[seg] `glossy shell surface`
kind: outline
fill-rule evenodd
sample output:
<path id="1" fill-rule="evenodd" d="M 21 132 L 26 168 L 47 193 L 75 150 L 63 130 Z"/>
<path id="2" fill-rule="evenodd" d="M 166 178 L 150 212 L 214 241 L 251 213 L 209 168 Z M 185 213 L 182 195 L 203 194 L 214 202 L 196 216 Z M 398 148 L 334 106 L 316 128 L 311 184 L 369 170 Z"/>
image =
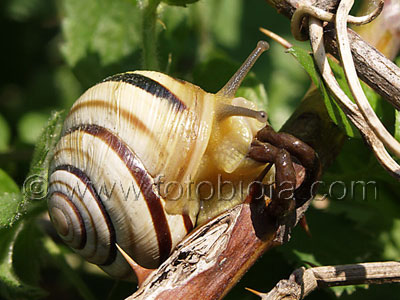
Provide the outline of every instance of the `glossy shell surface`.
<path id="1" fill-rule="evenodd" d="M 59 234 L 67 244 L 89 261 L 97 264 L 112 276 L 119 278 L 132 278 L 132 271 L 115 247 L 115 242 L 140 264 L 146 267 L 155 267 L 168 256 L 173 248 L 194 226 L 199 207 L 198 203 L 189 203 L 181 198 L 171 206 L 178 214 L 165 212 L 165 192 L 157 188 L 157 181 L 161 179 L 165 182 L 177 182 L 168 191 L 168 197 L 175 197 L 178 191 L 174 189 L 186 178 L 193 177 L 200 165 L 202 156 L 207 146 L 212 125 L 215 97 L 192 84 L 174 79 L 161 73 L 141 71 L 112 76 L 88 90 L 76 101 L 66 119 L 61 139 L 56 148 L 50 172 L 48 205 L 51 218 Z"/>

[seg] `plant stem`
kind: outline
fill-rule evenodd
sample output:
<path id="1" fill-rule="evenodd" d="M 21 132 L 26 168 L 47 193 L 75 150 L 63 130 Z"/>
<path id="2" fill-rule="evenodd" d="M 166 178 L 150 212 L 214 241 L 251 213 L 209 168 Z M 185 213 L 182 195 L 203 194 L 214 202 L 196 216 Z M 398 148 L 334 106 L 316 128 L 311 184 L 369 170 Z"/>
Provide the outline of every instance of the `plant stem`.
<path id="1" fill-rule="evenodd" d="M 153 70 L 159 70 L 159 64 L 157 54 L 157 37 L 156 30 L 157 12 L 157 8 L 161 1 L 159 0 L 148 0 L 146 4 L 142 7 L 142 34 L 143 68 Z"/>
<path id="2" fill-rule="evenodd" d="M 282 280 L 267 294 L 255 292 L 263 300 L 281 300 L 288 299 L 286 295 L 290 295 L 290 299 L 297 300 L 302 299 L 315 289 L 333 286 L 341 286 L 359 284 L 378 284 L 399 282 L 400 278 L 400 263 L 392 261 L 390 262 L 383 262 L 365 263 L 346 265 L 331 266 L 317 267 L 309 269 L 301 268 L 295 270 L 291 275 L 288 280 Z"/>

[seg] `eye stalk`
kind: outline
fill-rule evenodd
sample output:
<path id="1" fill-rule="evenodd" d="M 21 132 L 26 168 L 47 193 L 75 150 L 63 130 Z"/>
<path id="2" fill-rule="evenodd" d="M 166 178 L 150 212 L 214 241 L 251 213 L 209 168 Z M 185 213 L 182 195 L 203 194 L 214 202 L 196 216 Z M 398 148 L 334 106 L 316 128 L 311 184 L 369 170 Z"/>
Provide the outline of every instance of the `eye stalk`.
<path id="1" fill-rule="evenodd" d="M 254 110 L 244 107 L 227 104 L 222 104 L 217 112 L 217 117 L 219 121 L 232 116 L 241 116 L 250 117 L 258 120 L 259 122 L 266 123 L 268 118 L 267 113 L 264 111 L 258 111 Z"/>
<path id="2" fill-rule="evenodd" d="M 250 117 L 256 119 L 260 122 L 265 123 L 267 122 L 267 116 L 266 112 L 253 110 L 252 109 L 239 106 L 232 105 L 229 103 L 223 103 L 226 102 L 222 99 L 230 99 L 234 98 L 235 94 L 243 80 L 262 53 L 269 49 L 269 44 L 265 41 L 259 41 L 256 47 L 242 65 L 225 85 L 217 94 L 217 95 L 221 101 L 218 106 L 217 111 L 217 119 L 222 120 L 228 117 L 235 116 L 241 116 Z"/>
<path id="3" fill-rule="evenodd" d="M 269 44 L 265 41 L 258 41 L 257 46 L 241 66 L 232 77 L 225 85 L 216 95 L 228 98 L 233 98 L 236 92 L 243 80 L 262 53 L 269 49 Z"/>

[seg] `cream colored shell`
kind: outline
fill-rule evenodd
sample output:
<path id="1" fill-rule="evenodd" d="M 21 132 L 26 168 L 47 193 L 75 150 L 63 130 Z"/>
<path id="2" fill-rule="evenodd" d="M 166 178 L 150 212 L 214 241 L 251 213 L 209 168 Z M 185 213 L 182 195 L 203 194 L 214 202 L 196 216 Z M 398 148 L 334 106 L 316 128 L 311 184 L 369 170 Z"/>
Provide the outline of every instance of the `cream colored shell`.
<path id="1" fill-rule="evenodd" d="M 61 237 L 77 252 L 115 277 L 128 279 L 133 277 L 131 270 L 114 246 L 116 242 L 137 262 L 146 267 L 154 267 L 167 257 L 174 247 L 196 224 L 200 208 L 205 208 L 200 217 L 205 220 L 215 215 L 228 204 L 221 205 L 214 197 L 211 202 L 203 203 L 201 194 L 187 194 L 187 180 L 192 180 L 196 184 L 206 179 L 216 183 L 217 173 L 231 180 L 254 177 L 260 170 L 261 165 L 246 158 L 247 151 L 254 134 L 261 127 L 261 123 L 245 117 L 231 117 L 222 122 L 216 120 L 214 111 L 219 97 L 205 92 L 198 87 L 157 72 L 138 71 L 114 76 L 89 89 L 76 101 L 65 121 L 62 137 L 56 148 L 49 179 L 49 213 Z M 255 106 L 244 99 L 234 99 L 234 104 L 246 107 Z"/>

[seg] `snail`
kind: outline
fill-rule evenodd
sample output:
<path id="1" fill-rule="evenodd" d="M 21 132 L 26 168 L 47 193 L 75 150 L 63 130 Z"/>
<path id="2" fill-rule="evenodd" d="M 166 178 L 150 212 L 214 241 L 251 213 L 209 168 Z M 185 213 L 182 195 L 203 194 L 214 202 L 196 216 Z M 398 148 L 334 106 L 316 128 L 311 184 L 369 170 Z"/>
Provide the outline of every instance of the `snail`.
<path id="1" fill-rule="evenodd" d="M 137 263 L 146 268 L 154 268 L 166 259 L 174 248 L 193 228 L 243 200 L 243 193 L 232 193 L 232 190 L 246 190 L 268 165 L 275 164 L 277 182 L 289 181 L 289 185 L 295 185 L 294 171 L 290 158 L 292 153 L 305 167 L 313 165 L 315 153 L 310 147 L 293 137 L 274 132 L 270 126 L 265 126 L 267 119 L 266 113 L 257 109 L 255 104 L 243 98 L 235 98 L 235 93 L 244 78 L 262 52 L 268 48 L 268 43 L 261 41 L 236 73 L 218 93 L 211 94 L 192 84 L 161 73 L 149 71 L 134 71 L 111 76 L 89 89 L 75 102 L 66 118 L 60 140 L 55 149 L 49 173 L 48 211 L 58 235 L 76 252 L 112 276 L 120 279 L 135 280 L 135 275 L 123 256 L 117 249 L 117 244 Z M 276 187 L 276 203 L 286 203 L 284 210 L 293 209 L 293 201 L 282 201 L 283 197 L 277 193 L 284 189 Z M 212 187 L 221 181 L 225 184 L 216 194 Z"/>

